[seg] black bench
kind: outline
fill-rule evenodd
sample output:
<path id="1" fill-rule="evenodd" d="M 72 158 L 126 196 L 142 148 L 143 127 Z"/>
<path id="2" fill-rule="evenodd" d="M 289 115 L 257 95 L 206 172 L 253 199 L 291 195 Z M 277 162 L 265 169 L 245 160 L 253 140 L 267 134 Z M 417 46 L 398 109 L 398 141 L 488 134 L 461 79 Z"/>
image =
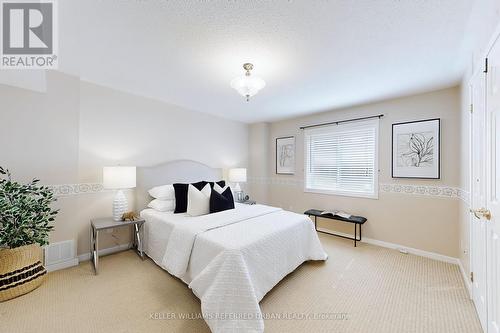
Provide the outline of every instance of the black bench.
<path id="1" fill-rule="evenodd" d="M 344 218 L 336 215 L 328 214 L 320 214 L 324 211 L 315 209 L 310 209 L 303 213 L 309 216 L 314 216 L 314 222 L 316 231 L 343 238 L 349 239 L 354 241 L 354 246 L 356 247 L 358 241 L 361 241 L 362 237 L 361 226 L 368 220 L 364 217 L 358 216 L 352 216 L 349 218 Z M 342 221 L 344 222 L 353 223 L 355 226 L 354 237 L 350 237 L 329 232 L 320 230 L 317 229 L 317 217 Z M 359 226 L 359 239 L 358 236 L 358 224 Z"/>

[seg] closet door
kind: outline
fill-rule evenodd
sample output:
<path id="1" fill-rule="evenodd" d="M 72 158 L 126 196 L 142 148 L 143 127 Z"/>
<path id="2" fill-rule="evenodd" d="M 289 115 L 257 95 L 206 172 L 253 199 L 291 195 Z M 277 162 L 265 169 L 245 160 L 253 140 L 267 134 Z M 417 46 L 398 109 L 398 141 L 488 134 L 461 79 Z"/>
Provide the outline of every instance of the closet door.
<path id="1" fill-rule="evenodd" d="M 488 56 L 486 112 L 486 117 L 487 169 L 486 179 L 487 189 L 487 206 L 484 215 L 487 221 L 487 254 L 488 262 L 487 267 L 488 277 L 487 281 L 488 289 L 488 333 L 500 333 L 500 40 L 496 41 Z"/>
<path id="2" fill-rule="evenodd" d="M 472 297 L 475 304 L 482 327 L 486 332 L 487 320 L 487 230 L 486 220 L 480 212 L 486 207 L 486 135 L 485 131 L 486 121 L 486 74 L 479 70 L 473 77 L 471 83 L 471 90 L 473 110 L 471 117 L 471 176 L 471 213 L 470 218 L 471 248 L 471 270 L 473 275 L 472 284 Z"/>

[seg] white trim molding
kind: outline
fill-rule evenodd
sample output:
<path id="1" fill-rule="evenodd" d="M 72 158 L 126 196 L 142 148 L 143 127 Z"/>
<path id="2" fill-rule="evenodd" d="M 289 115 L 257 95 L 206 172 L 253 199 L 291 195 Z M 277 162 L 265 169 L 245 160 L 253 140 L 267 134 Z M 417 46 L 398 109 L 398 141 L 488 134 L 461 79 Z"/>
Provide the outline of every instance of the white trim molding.
<path id="1" fill-rule="evenodd" d="M 376 246 L 397 250 L 401 252 L 419 256 L 447 263 L 457 265 L 459 269 L 461 275 L 466 289 L 471 300 L 472 298 L 472 288 L 470 278 L 466 272 L 459 258 L 452 257 L 436 253 L 413 248 L 398 244 L 392 243 L 387 242 L 374 239 L 363 237 L 360 242 Z M 347 237 L 353 237 L 353 235 L 339 232 L 335 232 L 336 234 Z M 332 231 L 324 228 L 316 228 L 320 231 L 325 231 L 330 232 Z"/>
<path id="2" fill-rule="evenodd" d="M 52 264 L 45 265 L 46 270 L 49 272 L 60 270 L 71 267 L 76 266 L 79 264 L 78 258 L 75 257 L 61 262 L 59 262 Z"/>
<path id="3" fill-rule="evenodd" d="M 470 277 L 466 272 L 462 264 L 461 260 L 458 260 L 458 263 L 460 271 L 464 281 L 464 284 L 468 292 L 470 299 L 472 299 L 472 284 L 470 280 Z"/>
<path id="4" fill-rule="evenodd" d="M 44 265 L 48 272 L 50 272 L 64 269 L 79 265 L 79 263 L 91 260 L 90 259 L 90 251 L 79 255 L 76 257 L 63 261 L 52 264 Z M 112 247 L 99 250 L 99 256 L 103 256 L 123 251 L 127 250 L 132 248 L 132 243 L 128 243 L 122 244 Z"/>
<path id="5" fill-rule="evenodd" d="M 90 252 L 86 252 L 88 253 L 83 253 L 76 257 L 63 261 L 58 262 L 53 264 L 44 265 L 48 272 L 52 272 L 67 268 L 73 267 L 74 266 L 78 266 L 79 263 L 90 260 Z M 99 250 L 99 256 L 104 256 L 106 255 L 124 251 L 132 248 L 132 243 L 128 243 L 122 244 L 115 246 Z"/>
<path id="6" fill-rule="evenodd" d="M 127 250 L 133 247 L 131 242 L 128 243 L 122 244 L 113 247 L 101 249 L 99 251 L 99 256 L 102 256 L 111 254 Z M 78 255 L 78 261 L 80 262 L 89 261 L 91 257 L 90 251 L 89 253 L 85 253 Z"/>
<path id="7" fill-rule="evenodd" d="M 457 265 L 470 299 L 472 299 L 472 286 L 469 277 L 464 268 L 460 259 L 458 258 L 448 256 L 437 253 L 431 252 L 409 247 L 403 245 L 392 243 L 387 242 L 374 239 L 363 237 L 360 242 L 376 246 L 397 250 L 401 252 L 419 256 L 447 263 Z M 353 237 L 352 234 L 343 233 L 339 232 L 335 232 L 336 234 L 347 237 Z M 332 231 L 324 228 L 317 228 L 318 231 L 325 231 L 330 232 Z"/>
<path id="8" fill-rule="evenodd" d="M 457 258 L 444 255 L 436 253 L 418 249 L 409 247 L 403 245 L 391 243 L 374 239 L 368 238 L 364 238 L 362 241 L 368 244 L 379 246 L 387 248 L 394 249 L 400 251 L 406 251 L 407 253 L 435 260 L 457 265 L 459 264 L 459 259 Z"/>
<path id="9" fill-rule="evenodd" d="M 459 258 L 452 257 L 436 253 L 408 247 L 401 245 L 382 241 L 368 238 L 363 238 L 361 242 L 364 242 L 368 244 L 384 247 L 419 256 L 456 265 L 458 266 L 459 271 L 464 283 L 465 288 L 467 291 L 471 300 L 472 298 L 472 288 L 470 280 L 466 273 L 462 263 Z"/>
<path id="10" fill-rule="evenodd" d="M 382 247 L 396 250 L 400 251 L 401 250 L 407 253 L 423 257 L 452 264 L 459 265 L 460 263 L 459 259 L 457 258 L 444 255 L 414 248 L 408 247 L 404 245 L 397 244 L 369 238 L 363 237 L 360 242 L 368 244 Z M 347 237 L 353 237 L 352 234 L 343 233 L 334 231 L 336 234 Z M 320 227 L 316 230 L 321 231 L 331 232 L 331 230 L 324 228 Z"/>

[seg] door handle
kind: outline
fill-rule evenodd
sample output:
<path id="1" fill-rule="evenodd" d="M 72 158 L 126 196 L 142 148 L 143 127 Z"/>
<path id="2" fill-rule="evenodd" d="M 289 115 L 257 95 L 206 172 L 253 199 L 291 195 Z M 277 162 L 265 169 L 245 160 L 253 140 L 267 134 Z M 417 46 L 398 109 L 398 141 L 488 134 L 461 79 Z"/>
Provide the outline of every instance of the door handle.
<path id="1" fill-rule="evenodd" d="M 483 217 L 487 220 L 491 220 L 491 213 L 488 209 L 484 208 L 479 208 L 481 209 L 470 209 L 470 212 L 473 213 L 476 218 L 481 219 L 481 217 Z"/>

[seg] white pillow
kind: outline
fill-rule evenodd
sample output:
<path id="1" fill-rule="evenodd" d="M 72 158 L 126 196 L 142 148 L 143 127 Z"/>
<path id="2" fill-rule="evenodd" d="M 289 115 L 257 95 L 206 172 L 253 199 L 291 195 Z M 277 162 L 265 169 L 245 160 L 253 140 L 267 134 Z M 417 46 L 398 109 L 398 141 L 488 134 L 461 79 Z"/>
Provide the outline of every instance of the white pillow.
<path id="1" fill-rule="evenodd" d="M 200 192 L 197 188 L 190 184 L 189 183 L 188 190 L 188 195 L 187 214 L 191 216 L 198 216 L 202 215 L 209 214 L 210 210 L 209 207 L 210 203 L 211 189 L 210 184 L 206 184 Z"/>
<path id="2" fill-rule="evenodd" d="M 229 189 L 229 185 L 227 185 L 223 188 L 216 183 L 214 183 L 214 185 L 213 189 L 220 194 L 222 194 L 228 187 Z"/>
<path id="3" fill-rule="evenodd" d="M 148 205 L 148 207 L 158 211 L 164 212 L 169 211 L 174 211 L 175 207 L 175 200 L 167 200 L 153 199 Z"/>
<path id="4" fill-rule="evenodd" d="M 158 186 L 151 189 L 148 192 L 152 197 L 156 199 L 167 200 L 175 200 L 175 193 L 173 185 L 161 185 L 163 186 Z"/>

